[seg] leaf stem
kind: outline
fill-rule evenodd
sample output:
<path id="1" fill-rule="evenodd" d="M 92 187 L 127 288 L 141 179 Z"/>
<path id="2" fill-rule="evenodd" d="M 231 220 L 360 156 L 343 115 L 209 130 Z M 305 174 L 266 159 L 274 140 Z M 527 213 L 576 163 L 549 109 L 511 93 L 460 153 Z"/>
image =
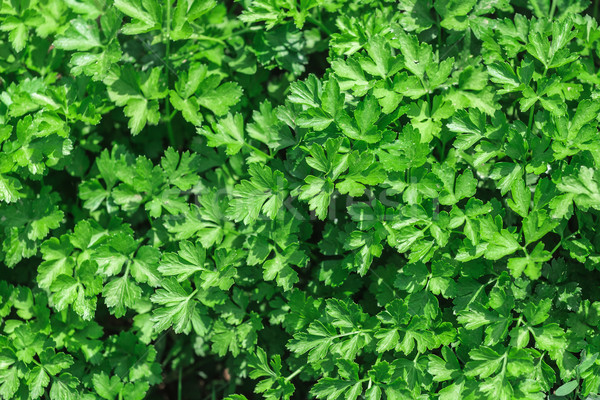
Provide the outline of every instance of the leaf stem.
<path id="1" fill-rule="evenodd" d="M 442 30 L 441 28 L 439 15 L 436 10 L 435 12 L 436 20 L 436 24 L 438 29 L 437 42 L 438 46 L 437 50 L 437 54 L 438 62 L 440 62 L 440 52 L 442 45 Z"/>
<path id="2" fill-rule="evenodd" d="M 502 370 L 501 374 L 505 374 L 508 362 L 508 354 L 510 350 L 510 349 L 511 348 L 507 349 L 503 356 L 503 363 Z"/>
<path id="3" fill-rule="evenodd" d="M 187 298 L 188 300 L 192 298 L 198 293 L 198 289 L 196 288 Z"/>
<path id="4" fill-rule="evenodd" d="M 438 58 L 438 62 L 442 61 L 444 60 L 446 55 L 456 46 L 466 37 L 467 33 L 465 32 L 466 33 L 462 34 L 460 38 L 454 42 L 451 46 L 446 49 L 443 55 Z"/>
<path id="5" fill-rule="evenodd" d="M 169 69 L 170 45 L 170 36 L 171 14 L 171 0 L 167 0 L 166 17 L 166 24 L 165 63 Z M 168 94 L 165 100 L 165 108 L 167 117 L 167 130 L 169 142 L 172 147 L 175 148 L 177 147 L 173 130 L 171 122 L 172 118 L 171 119 L 170 100 Z M 166 83 L 168 89 L 169 87 L 169 71 L 167 71 L 166 78 Z"/>
<path id="6" fill-rule="evenodd" d="M 414 359 L 413 360 L 413 364 L 416 364 L 421 354 L 422 353 L 418 352 L 417 353 Z"/>
<path id="7" fill-rule="evenodd" d="M 517 328 L 521 326 L 523 322 L 523 316 L 519 316 L 518 321 L 517 319 L 517 324 L 516 326 Z"/>
<path id="8" fill-rule="evenodd" d="M 381 283 L 389 289 L 394 295 L 396 298 L 396 290 L 384 279 L 372 269 L 369 269 L 369 273 L 370 272 L 376 276 L 381 282 Z"/>
<path id="9" fill-rule="evenodd" d="M 552 0 L 551 7 L 549 14 L 549 20 L 552 21 L 555 13 L 556 7 L 556 0 Z"/>
<path id="10" fill-rule="evenodd" d="M 253 27 L 249 27 L 236 31 L 232 31 L 229 35 L 220 37 L 221 40 L 224 40 L 232 36 L 237 36 L 250 32 L 258 31 L 260 27 L 252 26 Z"/>
<path id="11" fill-rule="evenodd" d="M 565 237 L 561 238 L 561 239 L 557 244 L 552 250 L 550 253 L 550 254 L 554 254 L 563 243 L 563 241 L 564 241 L 578 234 L 579 232 L 579 230 L 577 230 L 577 231 L 570 234 Z"/>
<path id="12" fill-rule="evenodd" d="M 288 382 L 300 373 L 301 373 L 303 369 L 304 369 L 306 365 L 303 365 L 297 369 L 291 374 L 285 378 L 285 381 Z"/>
<path id="13" fill-rule="evenodd" d="M 255 27 L 249 27 L 241 29 L 237 31 L 233 31 L 226 35 L 222 35 L 218 37 L 207 36 L 202 34 L 197 34 L 192 38 L 203 40 L 216 42 L 225 45 L 227 44 L 225 40 L 235 36 L 243 35 L 242 34 L 259 30 L 260 27 L 253 26 Z M 190 24 L 195 28 L 200 29 L 204 31 L 206 29 L 195 23 Z"/>
<path id="14" fill-rule="evenodd" d="M 246 142 L 244 142 L 244 145 L 249 149 L 258 153 L 263 157 L 267 158 L 268 159 L 272 159 L 273 157 L 273 156 L 268 154 L 254 146 Z"/>
<path id="15" fill-rule="evenodd" d="M 370 330 L 362 330 L 354 331 L 342 334 L 341 334 L 331 337 L 331 339 L 341 338 L 343 337 L 369 332 L 373 330 L 368 329 Z"/>
<path id="16" fill-rule="evenodd" d="M 225 45 L 225 43 L 222 39 L 208 36 L 199 34 L 198 34 L 194 36 L 196 37 L 194 38 L 207 41 L 211 41 L 219 43 Z"/>
<path id="17" fill-rule="evenodd" d="M 330 36 L 334 33 L 326 27 L 322 22 L 311 16 L 307 16 L 306 20 L 317 26 L 324 32 L 329 36 Z"/>
<path id="18" fill-rule="evenodd" d="M 182 368 L 180 367 L 178 371 L 178 383 L 177 398 L 178 400 L 182 400 Z"/>
<path id="19" fill-rule="evenodd" d="M 532 132 L 533 119 L 534 115 L 535 105 L 533 105 L 530 109 L 529 119 L 528 124 L 528 128 L 529 132 Z"/>

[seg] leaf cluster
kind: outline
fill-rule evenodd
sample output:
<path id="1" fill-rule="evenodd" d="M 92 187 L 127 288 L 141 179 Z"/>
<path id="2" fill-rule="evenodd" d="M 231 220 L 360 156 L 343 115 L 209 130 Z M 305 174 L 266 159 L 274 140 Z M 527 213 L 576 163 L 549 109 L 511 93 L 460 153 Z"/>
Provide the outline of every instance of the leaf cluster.
<path id="1" fill-rule="evenodd" d="M 597 2 L 556 0 L 367 0 L 247 0 L 231 2 L 208 0 L 3 0 L 0 7 L 0 399 L 143 399 L 180 398 L 368 400 L 600 399 L 600 232 L 600 34 Z"/>

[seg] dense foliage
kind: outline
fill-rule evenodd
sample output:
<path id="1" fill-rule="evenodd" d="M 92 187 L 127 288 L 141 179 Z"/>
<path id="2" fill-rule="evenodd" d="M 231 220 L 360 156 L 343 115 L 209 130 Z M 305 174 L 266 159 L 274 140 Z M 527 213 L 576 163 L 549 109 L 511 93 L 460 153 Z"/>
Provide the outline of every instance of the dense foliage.
<path id="1" fill-rule="evenodd" d="M 400 399 L 471 400 L 600 399 L 600 57 L 599 0 L 366 0 L 1 0 L 0 11 L 0 399 L 259 399 Z"/>

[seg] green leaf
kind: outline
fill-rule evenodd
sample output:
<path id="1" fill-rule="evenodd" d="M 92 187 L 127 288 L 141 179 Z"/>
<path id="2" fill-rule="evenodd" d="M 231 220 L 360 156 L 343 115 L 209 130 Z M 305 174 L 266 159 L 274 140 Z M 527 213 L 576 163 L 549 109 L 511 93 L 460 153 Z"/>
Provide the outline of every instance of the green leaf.
<path id="1" fill-rule="evenodd" d="M 290 94 L 287 98 L 290 102 L 317 108 L 320 106 L 319 97 L 319 93 L 321 93 L 321 82 L 317 79 L 315 75 L 312 74 L 304 81 L 295 82 L 290 85 Z"/>
<path id="2" fill-rule="evenodd" d="M 18 372 L 16 368 L 13 367 L 0 371 L 0 375 L 2 378 L 2 384 L 0 384 L 0 395 L 7 399 L 12 398 L 19 388 L 20 384 L 20 381 L 18 376 Z"/>
<path id="3" fill-rule="evenodd" d="M 198 97 L 198 104 L 210 110 L 218 116 L 226 115 L 233 105 L 237 104 L 242 95 L 242 90 L 235 82 L 227 82 L 212 90 L 204 92 Z"/>
<path id="4" fill-rule="evenodd" d="M 234 116 L 232 114 L 228 114 L 225 118 L 219 120 L 218 124 L 215 125 L 211 131 L 205 128 L 198 128 L 198 132 L 208 138 L 208 145 L 212 147 L 226 146 L 226 151 L 228 155 L 233 155 L 238 153 L 245 145 L 244 134 L 244 125 L 242 116 L 239 113 Z"/>
<path id="5" fill-rule="evenodd" d="M 124 109 L 124 114 L 130 118 L 128 126 L 131 129 L 133 136 L 139 133 L 147 123 L 152 124 L 158 123 L 159 117 L 158 104 L 149 102 L 145 99 L 141 99 L 130 99 Z"/>
<path id="6" fill-rule="evenodd" d="M 109 377 L 106 373 L 101 373 L 93 376 L 93 385 L 96 393 L 104 399 L 108 400 L 112 400 L 116 398 L 119 394 L 123 388 L 123 384 L 120 379 L 116 376 Z"/>
<path id="7" fill-rule="evenodd" d="M 399 289 L 404 290 L 410 293 L 413 293 L 424 289 L 428 281 L 430 275 L 426 265 L 422 263 L 406 264 L 397 278 L 393 285 Z"/>
<path id="8" fill-rule="evenodd" d="M 519 242 L 515 239 L 514 235 L 506 230 L 503 230 L 499 233 L 495 233 L 492 238 L 492 242 L 488 243 L 485 253 L 485 257 L 490 260 L 497 260 L 505 256 L 512 254 L 516 251 L 521 248 Z"/>
<path id="9" fill-rule="evenodd" d="M 103 292 L 106 304 L 114 315 L 118 317 L 125 315 L 126 309 L 135 307 L 137 303 L 141 298 L 142 292 L 140 288 L 133 282 L 129 278 L 127 274 L 121 277 L 113 279 L 105 285 Z"/>
<path id="10" fill-rule="evenodd" d="M 600 209 L 600 173 L 585 166 L 581 166 L 578 176 L 570 175 L 565 176 L 562 181 L 557 184 L 557 188 L 561 191 L 565 193 L 573 194 L 576 206 L 577 205 L 585 210 L 589 208 Z"/>
<path id="11" fill-rule="evenodd" d="M 504 86 L 506 91 L 511 91 L 516 89 L 520 85 L 520 81 L 518 77 L 512 68 L 508 63 L 504 62 L 497 62 L 487 66 L 487 70 L 490 75 L 492 82 L 500 84 Z"/>
<path id="12" fill-rule="evenodd" d="M 287 181 L 284 176 L 280 171 L 273 171 L 268 167 L 262 167 L 256 164 L 252 164 L 249 169 L 250 180 L 245 180 L 236 186 L 233 193 L 233 198 L 230 203 L 230 207 L 228 210 L 232 219 L 236 221 L 242 221 L 247 225 L 252 224 L 259 216 L 261 212 L 270 219 L 275 219 L 280 211 L 287 195 Z"/>
<path id="13" fill-rule="evenodd" d="M 54 46 L 60 49 L 67 50 L 87 51 L 94 48 L 102 46 L 99 36 L 98 26 L 95 24 L 88 24 L 84 19 L 76 19 L 71 21 L 68 28 L 63 35 L 57 37 L 54 42 Z"/>
<path id="14" fill-rule="evenodd" d="M 525 184 L 524 180 L 515 180 L 511 188 L 512 199 L 507 200 L 507 204 L 518 214 L 522 217 L 527 217 L 531 201 L 531 193 L 529 189 Z"/>
<path id="15" fill-rule="evenodd" d="M 183 241 L 179 243 L 179 253 L 164 253 L 158 269 L 162 275 L 169 277 L 176 276 L 178 281 L 181 282 L 188 279 L 194 274 L 205 270 L 206 250 L 198 243 L 194 245 L 188 241 Z"/>
<path id="16" fill-rule="evenodd" d="M 460 365 L 456 356 L 450 348 L 446 347 L 442 347 L 442 353 L 443 359 L 435 355 L 431 354 L 428 357 L 429 360 L 428 365 L 428 371 L 433 377 L 434 381 L 441 382 L 456 379 L 460 374 Z"/>
<path id="17" fill-rule="evenodd" d="M 58 377 L 53 379 L 52 384 L 50 391 L 50 398 L 58 400 L 75 400 L 79 398 L 80 394 L 77 388 L 78 383 L 78 379 L 67 373 L 63 373 Z"/>
<path id="18" fill-rule="evenodd" d="M 310 209 L 314 211 L 319 219 L 323 220 L 327 216 L 330 199 L 334 189 L 334 184 L 328 179 L 326 180 L 310 175 L 305 180 L 306 184 L 300 188 L 301 191 L 299 197 L 300 200 L 308 200 Z"/>
<path id="19" fill-rule="evenodd" d="M 192 323 L 196 322 L 200 319 L 200 315 L 194 300 L 197 290 L 189 292 L 180 285 L 177 281 L 170 279 L 166 279 L 161 282 L 162 288 L 157 290 L 151 297 L 152 302 L 161 306 L 154 310 L 152 318 L 156 331 L 160 332 L 169 328 L 172 326 L 176 333 L 189 333 L 192 327 Z"/>
<path id="20" fill-rule="evenodd" d="M 404 32 L 398 29 L 393 33 L 396 33 L 397 47 L 399 47 L 404 57 L 404 67 L 409 71 L 420 79 L 424 77 L 425 70 L 432 61 L 432 52 L 430 47 L 426 44 L 419 44 L 417 38 L 412 35 L 408 35 Z"/>
<path id="21" fill-rule="evenodd" d="M 327 113 L 334 119 L 338 117 L 344 108 L 344 94 L 340 92 L 340 88 L 339 84 L 336 79 L 331 78 L 325 83 L 321 97 L 321 101 L 323 110 Z"/>
<path id="22" fill-rule="evenodd" d="M 455 179 L 455 174 L 453 170 L 447 167 L 445 168 L 438 168 L 437 165 L 434 172 L 444 184 L 444 190 L 440 193 L 439 202 L 443 205 L 452 205 L 464 198 L 473 196 L 476 193 L 477 181 L 470 170 L 467 170 Z"/>
<path id="23" fill-rule="evenodd" d="M 492 375 L 499 370 L 502 364 L 504 356 L 501 355 L 489 347 L 482 346 L 478 348 L 471 350 L 469 354 L 471 361 L 467 362 L 465 366 L 465 374 L 468 376 L 478 376 L 481 378 L 486 378 Z"/>
<path id="24" fill-rule="evenodd" d="M 503 374 L 499 374 L 481 384 L 480 388 L 482 392 L 486 394 L 488 398 L 503 400 L 509 400 L 513 398 L 514 390 L 508 379 Z"/>
<path id="25" fill-rule="evenodd" d="M 157 124 L 160 118 L 158 99 L 163 98 L 167 93 L 162 85 L 160 68 L 154 68 L 147 72 L 137 72 L 130 65 L 120 69 L 118 78 L 109 86 L 108 91 L 109 96 L 118 106 L 124 106 L 124 114 L 129 117 L 128 125 L 133 135 L 137 135 L 144 128 L 146 124 Z"/>
<path id="26" fill-rule="evenodd" d="M 344 134 L 353 139 L 358 140 L 363 140 L 369 143 L 374 143 L 380 141 L 382 134 L 378 130 L 376 124 L 381 114 L 381 109 L 377 100 L 374 96 L 369 95 L 361 102 L 357 106 L 354 112 L 354 120 L 347 114 L 342 114 L 337 122 Z"/>
<path id="27" fill-rule="evenodd" d="M 125 25 L 122 29 L 122 33 L 129 35 L 135 35 L 151 31 L 156 29 L 160 29 L 162 25 L 162 8 L 156 0 L 115 0 L 114 6 L 124 14 L 132 18 L 132 22 Z"/>
<path id="28" fill-rule="evenodd" d="M 159 285 L 161 278 L 157 268 L 160 257 L 160 253 L 158 249 L 148 246 L 141 246 L 138 250 L 130 266 L 131 273 L 137 282 L 142 283 L 146 283 L 154 288 Z"/>
<path id="29" fill-rule="evenodd" d="M 213 344 L 212 348 L 214 352 L 222 356 L 230 352 L 234 357 L 238 355 L 242 349 L 247 349 L 252 350 L 256 343 L 256 331 L 262 328 L 262 324 L 256 313 L 252 313 L 247 321 L 235 328 L 224 323 L 220 320 L 216 322 L 213 330 L 213 334 L 211 338 Z"/>
<path id="30" fill-rule="evenodd" d="M 253 116 L 253 122 L 247 125 L 248 135 L 252 138 L 261 142 L 273 150 L 279 150 L 295 144 L 295 140 L 288 126 L 281 121 L 277 116 L 277 110 L 273 109 L 270 102 L 266 101 L 260 104 L 259 109 L 254 111 Z"/>
<path id="31" fill-rule="evenodd" d="M 366 72 L 380 77 L 384 79 L 398 71 L 402 65 L 402 61 L 400 58 L 394 57 L 391 49 L 387 42 L 380 36 L 376 36 L 367 43 L 365 47 L 370 59 L 363 59 L 361 65 Z"/>
<path id="32" fill-rule="evenodd" d="M 60 238 L 51 238 L 43 243 L 40 250 L 41 250 L 44 260 L 38 268 L 38 275 L 37 279 L 38 283 L 41 288 L 48 289 L 57 277 L 62 274 L 71 275 L 75 263 L 72 257 L 69 257 L 73 249 L 73 247 L 67 237 L 64 236 Z"/>
<path id="33" fill-rule="evenodd" d="M 30 395 L 32 399 L 36 399 L 42 396 L 45 392 L 46 388 L 50 382 L 50 378 L 46 372 L 42 367 L 35 367 L 30 371 L 27 383 L 29 387 L 30 391 Z"/>
<path id="34" fill-rule="evenodd" d="M 577 381 L 573 380 L 566 383 L 565 383 L 555 390 L 554 394 L 557 396 L 566 396 L 572 393 L 579 385 Z"/>
<path id="35" fill-rule="evenodd" d="M 177 2 L 173 15 L 171 35 L 174 40 L 188 39 L 192 35 L 193 31 L 192 26 L 195 20 L 212 10 L 218 3 L 214 0 L 193 0 L 187 1 Z"/>
<path id="36" fill-rule="evenodd" d="M 362 393 L 363 389 L 362 382 L 357 382 L 347 381 L 330 378 L 322 378 L 315 384 L 311 390 L 311 392 L 317 399 L 335 400 L 342 398 L 346 400 L 356 400 Z"/>
<path id="37" fill-rule="evenodd" d="M 14 16 L 7 16 L 3 21 L 0 30 L 5 31 L 9 31 L 9 39 L 13 47 L 16 52 L 21 52 L 25 48 L 29 33 L 29 30 L 27 26 L 23 21 L 18 18 Z"/>
<path id="38" fill-rule="evenodd" d="M 22 187 L 20 182 L 16 179 L 12 177 L 8 176 L 2 176 L 0 173 L 0 201 L 8 203 L 12 203 L 17 201 L 23 195 L 19 191 Z"/>

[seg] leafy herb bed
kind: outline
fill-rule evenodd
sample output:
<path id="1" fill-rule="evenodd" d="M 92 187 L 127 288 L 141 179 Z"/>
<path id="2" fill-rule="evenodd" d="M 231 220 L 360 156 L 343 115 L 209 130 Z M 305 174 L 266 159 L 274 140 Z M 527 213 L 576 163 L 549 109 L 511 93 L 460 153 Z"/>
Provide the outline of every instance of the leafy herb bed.
<path id="1" fill-rule="evenodd" d="M 0 399 L 291 399 L 600 399 L 599 213 L 600 209 L 600 57 L 599 2 L 556 0 L 374 1 L 194 0 L 5 0 L 0 6 Z"/>

